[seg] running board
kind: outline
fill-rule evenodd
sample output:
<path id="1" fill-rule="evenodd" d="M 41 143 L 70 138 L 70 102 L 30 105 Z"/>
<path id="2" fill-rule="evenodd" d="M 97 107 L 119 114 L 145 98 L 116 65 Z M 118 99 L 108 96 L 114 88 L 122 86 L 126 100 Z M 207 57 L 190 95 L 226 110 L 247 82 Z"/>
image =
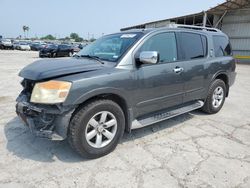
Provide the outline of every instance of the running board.
<path id="1" fill-rule="evenodd" d="M 136 129 L 144 127 L 155 123 L 160 122 L 164 120 L 170 119 L 171 118 L 188 112 L 201 108 L 204 104 L 204 102 L 202 101 L 197 101 L 190 105 L 189 105 L 176 109 L 168 111 L 161 112 L 152 116 L 148 117 L 147 118 L 138 120 L 136 119 L 132 122 L 131 129 Z"/>

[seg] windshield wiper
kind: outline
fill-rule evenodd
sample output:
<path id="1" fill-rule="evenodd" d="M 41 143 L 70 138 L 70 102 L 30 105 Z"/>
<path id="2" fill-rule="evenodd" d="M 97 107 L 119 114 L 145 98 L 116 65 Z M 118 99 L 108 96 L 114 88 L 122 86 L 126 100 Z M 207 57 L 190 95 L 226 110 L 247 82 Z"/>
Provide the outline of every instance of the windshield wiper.
<path id="1" fill-rule="evenodd" d="M 105 63 L 99 58 L 101 57 L 89 55 L 79 55 L 81 56 L 77 55 L 77 57 L 81 57 L 86 58 L 93 59 L 103 64 Z"/>

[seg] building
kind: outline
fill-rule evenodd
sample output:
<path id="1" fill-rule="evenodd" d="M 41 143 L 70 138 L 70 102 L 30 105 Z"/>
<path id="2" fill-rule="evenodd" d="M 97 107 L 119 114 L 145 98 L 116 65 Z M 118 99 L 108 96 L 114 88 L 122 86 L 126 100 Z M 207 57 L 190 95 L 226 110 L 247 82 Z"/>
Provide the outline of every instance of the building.
<path id="1" fill-rule="evenodd" d="M 196 25 L 198 26 L 215 27 L 220 29 L 229 36 L 232 46 L 234 56 L 238 59 L 243 62 L 250 62 L 250 0 L 227 0 L 227 1 L 217 6 L 205 11 L 198 13 L 172 18 L 150 22 L 129 27 L 123 28 L 120 30 L 123 31 L 134 29 L 139 29 L 154 28 L 165 27 L 172 23 L 179 24 Z"/>

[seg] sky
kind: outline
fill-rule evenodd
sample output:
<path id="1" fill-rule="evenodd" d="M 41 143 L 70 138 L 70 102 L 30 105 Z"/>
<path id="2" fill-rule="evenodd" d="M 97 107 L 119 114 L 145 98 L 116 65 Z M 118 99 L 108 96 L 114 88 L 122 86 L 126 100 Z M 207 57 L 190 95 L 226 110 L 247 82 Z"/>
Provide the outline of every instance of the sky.
<path id="1" fill-rule="evenodd" d="M 75 32 L 85 39 L 93 37 L 98 38 L 104 34 L 108 34 L 119 31 L 120 28 L 157 20 L 186 15 L 187 14 L 197 13 L 215 6 L 220 3 L 224 2 L 224 0 L 158 0 L 0 0 L 0 34 L 4 37 L 16 37 L 23 34 L 22 26 L 26 25 L 30 27 L 29 37 L 40 37 L 51 34 L 59 38 L 69 36 L 71 32 Z"/>

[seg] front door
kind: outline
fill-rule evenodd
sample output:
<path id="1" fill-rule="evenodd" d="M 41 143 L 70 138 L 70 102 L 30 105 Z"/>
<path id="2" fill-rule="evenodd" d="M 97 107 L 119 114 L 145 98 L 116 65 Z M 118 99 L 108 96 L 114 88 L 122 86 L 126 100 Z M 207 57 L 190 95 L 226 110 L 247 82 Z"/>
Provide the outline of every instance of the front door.
<path id="1" fill-rule="evenodd" d="M 157 34 L 149 38 L 140 48 L 137 54 L 143 51 L 157 51 L 160 57 L 158 64 L 143 64 L 139 66 L 136 73 L 138 78 L 138 95 L 136 96 L 138 103 L 136 104 L 137 112 L 138 116 L 147 114 L 152 112 L 161 110 L 182 104 L 183 100 L 184 87 L 182 73 L 183 69 L 183 63 L 177 61 L 177 49 L 175 33 L 173 32 L 166 32 Z"/>

